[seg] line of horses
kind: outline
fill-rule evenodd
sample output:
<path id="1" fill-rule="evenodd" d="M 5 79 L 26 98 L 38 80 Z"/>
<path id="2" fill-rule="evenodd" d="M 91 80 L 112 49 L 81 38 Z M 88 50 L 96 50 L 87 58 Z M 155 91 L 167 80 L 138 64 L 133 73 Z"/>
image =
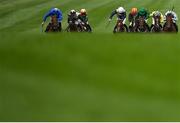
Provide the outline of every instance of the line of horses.
<path id="1" fill-rule="evenodd" d="M 178 32 L 178 27 L 173 21 L 173 20 L 172 16 L 167 16 L 165 23 L 162 25 L 160 21 L 160 17 L 154 17 L 155 22 L 154 24 L 150 26 L 146 23 L 145 18 L 141 17 L 138 18 L 140 19 L 134 20 L 134 21 L 131 27 L 130 25 L 129 27 L 125 24 L 123 24 L 123 20 L 119 20 L 117 21 L 117 25 L 114 33 L 123 32 Z"/>
<path id="2" fill-rule="evenodd" d="M 68 27 L 63 31 L 70 32 L 91 32 L 91 29 L 88 24 L 81 22 L 83 21 L 77 20 L 73 20 L 69 23 Z M 51 19 L 51 21 L 46 28 L 45 32 L 61 32 L 62 30 L 62 28 L 61 23 L 58 22 L 56 16 L 52 16 Z"/>
<path id="3" fill-rule="evenodd" d="M 129 26 L 129 27 L 125 24 L 123 24 L 123 20 L 119 20 L 117 21 L 116 30 L 115 28 L 114 33 L 129 32 L 178 32 L 178 27 L 173 21 L 173 20 L 172 16 L 167 16 L 166 19 L 165 23 L 162 25 L 161 26 L 160 17 L 154 17 L 155 23 L 154 25 L 151 25 L 151 27 L 146 23 L 145 18 L 141 17 L 140 17 L 133 22 L 132 26 Z M 80 21 L 72 21 L 65 30 L 65 31 L 70 32 L 89 32 L 89 30 L 86 24 Z M 62 31 L 61 24 L 60 22 L 59 24 L 56 17 L 52 17 L 50 22 L 45 31 L 46 32 L 60 32 Z"/>

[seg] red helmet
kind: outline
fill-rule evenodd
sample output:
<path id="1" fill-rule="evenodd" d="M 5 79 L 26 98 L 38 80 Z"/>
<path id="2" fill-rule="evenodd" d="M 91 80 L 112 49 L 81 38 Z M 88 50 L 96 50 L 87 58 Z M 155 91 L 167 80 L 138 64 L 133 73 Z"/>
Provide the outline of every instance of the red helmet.
<path id="1" fill-rule="evenodd" d="M 132 8 L 131 10 L 131 14 L 134 15 L 136 15 L 138 13 L 138 9 L 136 8 Z"/>

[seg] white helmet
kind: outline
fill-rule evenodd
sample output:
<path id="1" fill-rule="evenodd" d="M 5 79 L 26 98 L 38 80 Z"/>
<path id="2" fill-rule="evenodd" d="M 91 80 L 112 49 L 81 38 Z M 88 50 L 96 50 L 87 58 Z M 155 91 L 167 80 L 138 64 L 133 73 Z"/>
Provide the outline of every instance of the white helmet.
<path id="1" fill-rule="evenodd" d="M 71 14 L 75 14 L 77 12 L 75 10 L 71 10 L 70 12 Z"/>
<path id="2" fill-rule="evenodd" d="M 127 11 L 122 7 L 119 7 L 116 11 L 119 13 L 123 13 Z"/>
<path id="3" fill-rule="evenodd" d="M 161 12 L 157 11 L 155 11 L 154 16 L 156 17 L 161 16 Z"/>
<path id="4" fill-rule="evenodd" d="M 167 10 L 166 15 L 174 13 L 172 11 L 168 11 Z"/>

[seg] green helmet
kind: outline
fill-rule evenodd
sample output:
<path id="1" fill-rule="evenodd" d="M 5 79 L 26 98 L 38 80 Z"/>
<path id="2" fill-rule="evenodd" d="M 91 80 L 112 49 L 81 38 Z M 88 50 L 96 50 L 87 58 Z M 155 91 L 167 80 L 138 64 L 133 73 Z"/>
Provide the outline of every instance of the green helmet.
<path id="1" fill-rule="evenodd" d="M 146 10 L 143 8 L 142 7 L 139 11 L 139 15 L 142 16 L 146 15 Z"/>

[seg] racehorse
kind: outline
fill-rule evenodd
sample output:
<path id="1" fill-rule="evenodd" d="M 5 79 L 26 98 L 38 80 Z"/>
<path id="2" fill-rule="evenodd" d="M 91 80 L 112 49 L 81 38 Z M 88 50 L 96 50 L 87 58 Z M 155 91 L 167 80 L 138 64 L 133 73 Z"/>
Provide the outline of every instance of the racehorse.
<path id="1" fill-rule="evenodd" d="M 135 32 L 149 32 L 150 29 L 149 28 L 148 24 L 146 22 L 144 17 L 139 17 L 139 19 L 137 19 L 136 23 Z"/>
<path id="2" fill-rule="evenodd" d="M 119 20 L 118 20 L 114 30 L 114 33 L 121 32 L 128 32 L 128 28 L 126 24 L 123 24 L 123 20 L 121 19 Z"/>
<path id="3" fill-rule="evenodd" d="M 80 26 L 78 20 L 74 19 L 72 19 L 69 23 L 68 27 L 66 29 L 67 32 L 81 32 Z"/>
<path id="4" fill-rule="evenodd" d="M 153 32 L 162 32 L 162 28 L 163 28 L 161 24 L 161 20 L 160 22 L 161 17 L 159 16 L 155 16 L 153 17 L 155 22 L 153 26 L 152 24 L 150 31 Z"/>
<path id="5" fill-rule="evenodd" d="M 178 32 L 178 27 L 177 26 L 173 21 L 173 15 L 172 14 L 168 14 L 166 17 L 166 22 L 163 27 L 163 31 L 166 32 Z"/>
<path id="6" fill-rule="evenodd" d="M 51 21 L 48 25 L 45 31 L 46 32 L 60 32 L 62 30 L 61 27 L 61 23 L 58 22 L 58 20 L 56 16 L 52 16 L 51 19 Z"/>
<path id="7" fill-rule="evenodd" d="M 88 22 L 85 23 L 79 19 L 79 27 L 81 32 L 92 32 L 90 25 L 89 26 Z"/>

